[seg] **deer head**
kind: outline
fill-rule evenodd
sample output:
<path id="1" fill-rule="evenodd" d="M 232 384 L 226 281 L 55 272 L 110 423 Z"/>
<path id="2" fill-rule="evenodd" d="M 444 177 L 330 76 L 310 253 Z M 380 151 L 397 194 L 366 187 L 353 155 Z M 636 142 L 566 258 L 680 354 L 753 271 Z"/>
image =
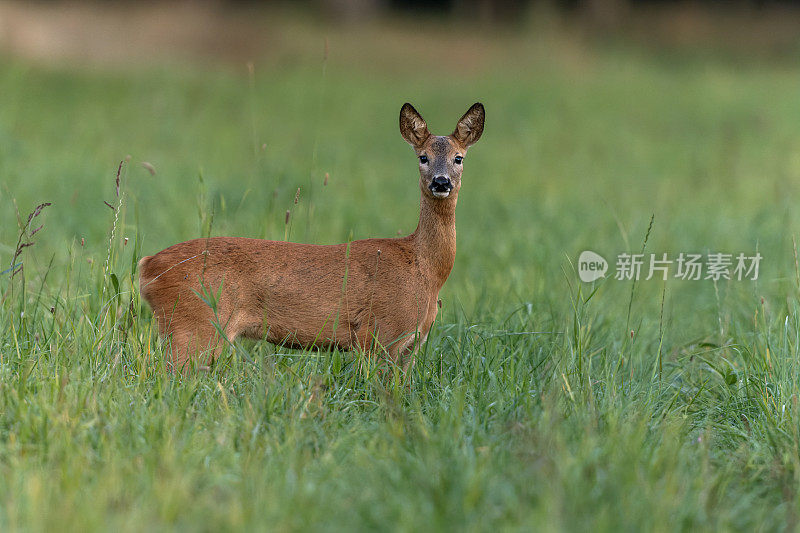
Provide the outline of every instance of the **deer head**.
<path id="1" fill-rule="evenodd" d="M 419 160 L 420 186 L 423 195 L 436 199 L 456 198 L 460 188 L 463 163 L 468 148 L 479 140 L 483 131 L 485 115 L 484 106 L 480 103 L 475 103 L 458 122 L 453 133 L 447 136 L 437 136 L 431 135 L 423 118 L 410 103 L 404 103 L 400 113 L 400 130 L 403 137 L 414 149 Z"/>

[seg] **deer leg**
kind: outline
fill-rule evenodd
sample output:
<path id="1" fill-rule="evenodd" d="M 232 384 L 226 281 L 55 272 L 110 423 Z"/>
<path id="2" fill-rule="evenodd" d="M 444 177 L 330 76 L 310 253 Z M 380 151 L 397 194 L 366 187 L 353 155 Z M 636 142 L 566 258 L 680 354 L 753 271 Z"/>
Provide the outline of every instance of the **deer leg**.
<path id="1" fill-rule="evenodd" d="M 417 331 L 407 339 L 407 342 L 399 348 L 397 362 L 402 366 L 404 373 L 412 368 L 420 347 L 425 343 L 438 311 L 439 304 L 438 297 L 431 300 L 428 307 L 428 313 L 424 322 L 418 325 Z"/>
<path id="2" fill-rule="evenodd" d="M 391 365 L 392 364 L 398 365 L 405 371 L 408 367 L 406 360 L 407 355 L 416 351 L 414 347 L 416 343 L 415 340 L 419 334 L 415 332 L 410 333 L 406 332 L 387 334 L 382 331 L 373 333 L 372 343 L 368 346 L 371 352 L 376 354 L 380 353 L 381 358 Z"/>
<path id="3" fill-rule="evenodd" d="M 168 338 L 169 346 L 169 359 L 172 371 L 186 374 L 191 370 L 193 361 L 196 361 L 198 365 L 207 365 L 217 358 L 222 350 L 223 344 L 215 327 L 211 322 L 203 324 L 171 324 Z"/>
<path id="4" fill-rule="evenodd" d="M 408 372 L 413 367 L 417 353 L 422 344 L 426 341 L 428 332 L 424 333 L 417 331 L 401 350 L 398 354 L 397 362 L 402 368 L 404 372 Z"/>

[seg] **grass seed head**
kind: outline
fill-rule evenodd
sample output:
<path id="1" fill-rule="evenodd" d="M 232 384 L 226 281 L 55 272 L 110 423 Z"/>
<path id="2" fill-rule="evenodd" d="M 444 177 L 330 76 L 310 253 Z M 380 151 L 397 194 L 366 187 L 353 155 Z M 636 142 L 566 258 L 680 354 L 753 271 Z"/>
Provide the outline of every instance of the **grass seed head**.
<path id="1" fill-rule="evenodd" d="M 153 176 L 157 173 L 156 172 L 155 168 L 151 163 L 147 162 L 142 162 L 141 165 L 144 168 Z"/>
<path id="2" fill-rule="evenodd" d="M 121 170 L 125 160 L 121 160 L 119 163 L 115 179 L 115 192 L 117 197 L 119 197 L 120 184 L 120 180 Z"/>

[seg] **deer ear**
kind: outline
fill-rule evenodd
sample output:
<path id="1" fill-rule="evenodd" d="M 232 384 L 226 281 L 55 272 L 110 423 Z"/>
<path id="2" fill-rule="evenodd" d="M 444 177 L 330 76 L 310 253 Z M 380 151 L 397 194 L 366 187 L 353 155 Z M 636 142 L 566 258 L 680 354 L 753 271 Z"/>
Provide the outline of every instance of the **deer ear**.
<path id="1" fill-rule="evenodd" d="M 401 107 L 399 124 L 401 133 L 404 139 L 410 144 L 416 148 L 421 146 L 427 139 L 430 135 L 426 124 L 424 120 L 414 107 L 410 103 L 406 103 Z"/>
<path id="2" fill-rule="evenodd" d="M 474 103 L 471 107 L 463 116 L 459 121 L 452 135 L 455 139 L 466 147 L 468 147 L 478 141 L 482 134 L 484 126 L 485 114 L 484 106 L 480 103 Z"/>

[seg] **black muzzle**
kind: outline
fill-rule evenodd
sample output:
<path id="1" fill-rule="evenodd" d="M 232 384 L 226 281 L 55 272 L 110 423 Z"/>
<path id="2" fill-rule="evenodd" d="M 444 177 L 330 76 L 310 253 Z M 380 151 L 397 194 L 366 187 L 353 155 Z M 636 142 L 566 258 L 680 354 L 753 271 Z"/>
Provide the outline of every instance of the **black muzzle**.
<path id="1" fill-rule="evenodd" d="M 451 181 L 447 177 L 443 176 L 436 176 L 431 182 L 429 186 L 430 191 L 434 193 L 449 193 L 453 188 Z"/>

